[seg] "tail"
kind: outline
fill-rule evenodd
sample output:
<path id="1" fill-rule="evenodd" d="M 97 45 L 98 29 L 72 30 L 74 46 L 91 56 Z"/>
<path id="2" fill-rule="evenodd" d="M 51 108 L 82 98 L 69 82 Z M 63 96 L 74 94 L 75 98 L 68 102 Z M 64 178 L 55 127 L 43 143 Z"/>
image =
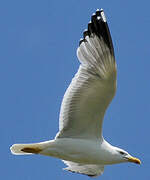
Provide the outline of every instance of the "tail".
<path id="1" fill-rule="evenodd" d="M 40 154 L 45 147 L 44 144 L 46 143 L 34 143 L 32 144 L 15 144 L 10 147 L 11 153 L 15 155 L 25 155 L 36 154 Z"/>

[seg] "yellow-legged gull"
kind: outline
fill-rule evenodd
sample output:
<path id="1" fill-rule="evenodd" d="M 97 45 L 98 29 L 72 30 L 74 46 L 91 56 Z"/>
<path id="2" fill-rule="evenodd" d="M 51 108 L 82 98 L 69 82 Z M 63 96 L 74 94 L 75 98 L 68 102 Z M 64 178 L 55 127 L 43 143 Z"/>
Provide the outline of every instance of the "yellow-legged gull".
<path id="1" fill-rule="evenodd" d="M 77 52 L 78 58 L 81 64 L 76 74 L 68 88 L 64 96 L 61 107 L 59 125 L 59 131 L 54 140 L 39 143 L 29 144 L 14 144 L 11 148 L 11 152 L 16 155 L 31 154 L 39 154 L 49 156 L 51 156 L 62 159 L 67 166 L 65 169 L 70 171 L 87 175 L 91 177 L 94 177 L 102 174 L 104 170 L 104 166 L 107 165 L 128 162 L 132 162 L 140 164 L 140 160 L 131 156 L 129 153 L 119 148 L 110 145 L 102 136 L 102 127 L 104 115 L 107 108 L 114 96 L 116 91 L 116 65 L 113 46 L 105 15 L 103 10 L 97 10 L 92 16 L 88 25 L 88 29 L 84 31 L 82 40 L 81 38 Z"/>

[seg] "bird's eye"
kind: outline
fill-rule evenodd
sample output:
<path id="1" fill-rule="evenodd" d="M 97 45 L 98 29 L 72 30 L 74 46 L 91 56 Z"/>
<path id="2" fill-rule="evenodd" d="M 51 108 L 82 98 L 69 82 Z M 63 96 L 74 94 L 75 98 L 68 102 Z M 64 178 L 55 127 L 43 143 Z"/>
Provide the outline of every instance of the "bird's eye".
<path id="1" fill-rule="evenodd" d="M 125 155 L 126 153 L 122 151 L 120 151 L 118 152 L 122 155 Z"/>

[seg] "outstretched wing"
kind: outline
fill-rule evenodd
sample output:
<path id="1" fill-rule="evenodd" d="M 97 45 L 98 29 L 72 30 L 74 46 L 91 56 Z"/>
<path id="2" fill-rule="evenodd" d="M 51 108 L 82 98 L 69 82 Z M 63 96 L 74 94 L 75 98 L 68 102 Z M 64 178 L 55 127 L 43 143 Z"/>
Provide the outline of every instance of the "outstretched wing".
<path id="1" fill-rule="evenodd" d="M 104 167 L 103 165 L 89 164 L 85 164 L 77 163 L 69 161 L 64 161 L 63 159 L 63 162 L 69 167 L 64 168 L 64 170 L 67 170 L 74 173 L 78 173 L 86 175 L 90 177 L 96 177 L 102 175 L 104 171 Z"/>
<path id="2" fill-rule="evenodd" d="M 101 138 L 102 130 L 102 124 L 104 115 L 106 110 L 112 99 L 115 94 L 116 88 L 116 65 L 114 55 L 114 51 L 112 42 L 110 34 L 106 20 L 103 10 L 97 10 L 95 14 L 92 14 L 91 21 L 88 25 L 88 29 L 83 34 L 84 38 L 80 40 L 79 46 L 77 50 L 77 55 L 79 60 L 81 64 L 77 73 L 73 79 L 66 92 L 63 99 L 61 107 L 60 116 L 59 132 L 56 137 L 59 138 L 81 138 L 90 139 Z"/>

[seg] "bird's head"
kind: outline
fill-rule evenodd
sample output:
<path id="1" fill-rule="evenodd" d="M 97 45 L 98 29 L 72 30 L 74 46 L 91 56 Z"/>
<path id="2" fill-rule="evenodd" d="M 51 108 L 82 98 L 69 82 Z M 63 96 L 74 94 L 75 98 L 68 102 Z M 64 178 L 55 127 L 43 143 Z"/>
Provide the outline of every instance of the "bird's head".
<path id="1" fill-rule="evenodd" d="M 117 158 L 121 160 L 119 161 L 126 162 L 132 162 L 137 164 L 141 164 L 141 161 L 139 159 L 132 156 L 127 152 L 126 151 L 119 148 L 115 147 L 116 152 L 116 156 L 119 157 Z"/>

